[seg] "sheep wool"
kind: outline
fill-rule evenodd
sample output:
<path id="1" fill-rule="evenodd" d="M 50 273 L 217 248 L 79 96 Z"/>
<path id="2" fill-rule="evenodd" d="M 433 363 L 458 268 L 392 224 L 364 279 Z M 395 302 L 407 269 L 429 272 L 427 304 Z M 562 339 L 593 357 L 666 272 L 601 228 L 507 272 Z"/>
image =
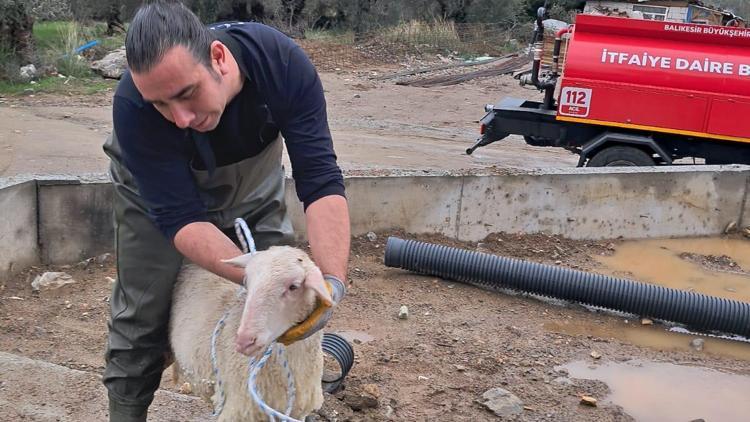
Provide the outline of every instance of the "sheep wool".
<path id="1" fill-rule="evenodd" d="M 185 265 L 181 271 L 174 289 L 170 326 L 170 339 L 180 380 L 190 382 L 194 393 L 204 398 L 216 407 L 219 397 L 215 384 L 210 354 L 212 333 L 218 320 L 229 310 L 224 326 L 217 340 L 216 352 L 219 376 L 222 381 L 225 398 L 223 411 L 218 417 L 218 421 L 265 421 L 269 418 L 259 409 L 247 391 L 248 366 L 250 358 L 236 351 L 234 338 L 238 330 L 245 300 L 245 295 L 238 296 L 238 286 L 195 265 Z M 295 381 L 296 397 L 290 417 L 301 419 L 323 405 L 321 381 L 323 370 L 322 333 L 318 332 L 305 339 L 285 347 L 288 364 Z M 275 352 L 259 373 L 256 384 L 259 391 L 268 405 L 282 412 L 286 406 L 287 394 L 287 379 Z M 310 296 L 309 310 L 314 309 L 314 296 Z"/>

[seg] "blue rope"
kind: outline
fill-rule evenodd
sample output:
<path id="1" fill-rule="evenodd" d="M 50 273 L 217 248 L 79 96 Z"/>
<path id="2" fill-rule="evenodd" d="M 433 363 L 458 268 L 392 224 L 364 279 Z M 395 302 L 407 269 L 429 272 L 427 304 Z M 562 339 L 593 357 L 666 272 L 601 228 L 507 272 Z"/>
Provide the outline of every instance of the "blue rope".
<path id="1" fill-rule="evenodd" d="M 235 228 L 236 234 L 243 248 L 243 253 L 247 253 L 256 254 L 256 246 L 254 240 L 245 220 L 241 218 L 235 218 Z"/>
<path id="2" fill-rule="evenodd" d="M 216 380 L 216 385 L 218 396 L 218 403 L 215 403 L 215 408 L 212 416 L 218 416 L 223 410 L 225 402 L 225 397 L 223 387 L 223 383 L 220 377 L 219 370 L 217 363 L 216 348 L 216 342 L 221 330 L 225 326 L 225 321 L 229 313 L 228 309 L 217 323 L 213 331 L 211 339 L 211 348 L 210 352 L 213 370 L 213 374 Z"/>
<path id="3" fill-rule="evenodd" d="M 254 357 L 250 359 L 249 365 L 247 386 L 248 391 L 255 402 L 268 417 L 270 422 L 275 422 L 276 418 L 284 422 L 303 422 L 290 416 L 292 409 L 296 394 L 293 377 L 288 366 L 288 360 L 284 359 L 282 366 L 286 374 L 288 390 L 287 401 L 287 407 L 284 415 L 265 403 L 260 392 L 257 390 L 256 381 L 258 375 L 260 371 L 265 365 L 268 359 L 273 352 L 274 346 L 278 346 L 277 350 L 280 359 L 284 357 L 283 345 L 277 343 L 273 343 L 267 347 L 260 359 L 256 362 Z"/>

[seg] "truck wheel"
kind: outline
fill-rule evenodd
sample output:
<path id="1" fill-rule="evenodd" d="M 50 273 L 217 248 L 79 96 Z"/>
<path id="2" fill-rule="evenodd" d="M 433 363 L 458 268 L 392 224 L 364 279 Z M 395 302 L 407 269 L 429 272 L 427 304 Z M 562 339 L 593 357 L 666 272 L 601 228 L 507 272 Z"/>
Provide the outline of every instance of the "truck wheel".
<path id="1" fill-rule="evenodd" d="M 604 149 L 595 154 L 587 163 L 586 167 L 601 167 L 610 166 L 614 167 L 631 166 L 655 166 L 655 160 L 645 152 L 635 147 L 623 146 L 613 146 Z"/>

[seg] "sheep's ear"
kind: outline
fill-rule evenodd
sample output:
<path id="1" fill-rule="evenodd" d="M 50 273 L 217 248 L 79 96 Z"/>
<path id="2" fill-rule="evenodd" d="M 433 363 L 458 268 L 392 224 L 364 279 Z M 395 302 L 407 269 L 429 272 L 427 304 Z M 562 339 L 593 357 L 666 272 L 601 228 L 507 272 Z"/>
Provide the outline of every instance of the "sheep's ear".
<path id="1" fill-rule="evenodd" d="M 224 260 L 224 259 L 220 260 L 224 263 L 238 267 L 245 268 L 249 262 L 253 254 L 244 254 L 233 258 Z"/>
<path id="2" fill-rule="evenodd" d="M 304 283 L 305 287 L 312 289 L 320 300 L 329 307 L 333 306 L 333 301 L 330 292 L 329 292 L 322 274 L 318 267 L 314 267 L 308 270 Z"/>

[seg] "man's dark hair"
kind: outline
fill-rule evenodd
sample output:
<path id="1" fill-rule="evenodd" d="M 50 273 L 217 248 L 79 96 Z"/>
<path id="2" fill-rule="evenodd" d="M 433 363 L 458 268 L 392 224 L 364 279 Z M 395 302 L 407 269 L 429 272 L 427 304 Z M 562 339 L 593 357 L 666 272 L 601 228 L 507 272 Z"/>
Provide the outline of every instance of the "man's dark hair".
<path id="1" fill-rule="evenodd" d="M 208 28 L 202 24 L 197 16 L 178 0 L 155 0 L 141 7 L 133 19 L 126 36 L 126 54 L 128 65 L 131 71 L 138 73 L 146 73 L 155 67 L 169 50 L 177 46 L 182 46 L 192 53 L 196 61 L 211 69 L 210 46 L 214 38 Z"/>

